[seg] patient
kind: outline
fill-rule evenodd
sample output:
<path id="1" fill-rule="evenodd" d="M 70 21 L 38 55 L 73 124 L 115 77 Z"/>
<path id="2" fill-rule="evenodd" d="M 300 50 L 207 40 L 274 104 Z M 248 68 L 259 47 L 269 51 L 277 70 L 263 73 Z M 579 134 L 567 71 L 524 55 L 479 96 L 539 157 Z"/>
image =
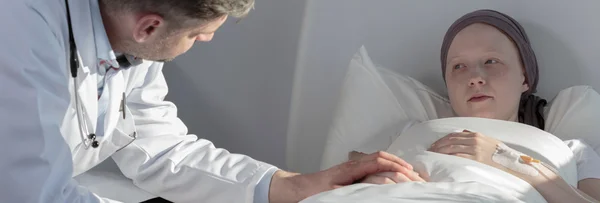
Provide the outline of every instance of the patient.
<path id="1" fill-rule="evenodd" d="M 480 10 L 468 14 L 460 18 L 451 26 L 446 34 L 441 50 L 441 58 L 442 70 L 452 108 L 458 117 L 478 117 L 518 122 L 544 129 L 543 111 L 546 101 L 534 95 L 538 81 L 538 64 L 524 29 L 512 18 L 499 12 L 488 10 Z M 492 161 L 492 157 L 501 141 L 475 132 L 465 131 L 448 135 L 435 142 L 428 151 L 461 157 L 477 161 L 510 173 L 528 182 L 549 202 L 585 201 L 561 177 L 544 167 L 540 169 L 545 174 L 553 174 L 549 177 L 523 175 Z M 579 159 L 577 165 L 579 179 L 577 190 L 588 199 L 600 200 L 600 158 L 590 147 L 579 141 L 566 142 Z M 373 175 L 364 179 L 362 183 L 386 184 L 413 181 L 425 181 L 418 176 L 408 177 L 398 174 L 387 174 Z M 357 152 L 350 157 L 361 156 Z"/>

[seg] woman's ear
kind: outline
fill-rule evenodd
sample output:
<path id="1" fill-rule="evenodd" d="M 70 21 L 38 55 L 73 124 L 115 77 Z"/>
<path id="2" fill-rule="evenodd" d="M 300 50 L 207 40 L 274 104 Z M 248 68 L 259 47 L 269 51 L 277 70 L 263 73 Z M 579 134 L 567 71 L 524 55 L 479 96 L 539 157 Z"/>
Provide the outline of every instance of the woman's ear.
<path id="1" fill-rule="evenodd" d="M 522 73 L 522 93 L 523 93 L 529 90 L 530 88 L 528 84 L 527 78 L 526 75 L 527 74 L 523 68 Z"/>
<path id="2" fill-rule="evenodd" d="M 522 85 L 522 93 L 523 93 L 529 90 L 531 88 L 529 86 L 525 81 Z"/>

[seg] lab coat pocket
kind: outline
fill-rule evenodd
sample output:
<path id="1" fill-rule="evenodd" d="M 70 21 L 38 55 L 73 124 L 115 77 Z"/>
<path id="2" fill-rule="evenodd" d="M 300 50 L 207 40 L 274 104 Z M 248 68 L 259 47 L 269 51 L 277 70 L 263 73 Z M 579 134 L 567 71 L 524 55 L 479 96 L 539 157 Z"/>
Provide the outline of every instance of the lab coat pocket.
<path id="1" fill-rule="evenodd" d="M 75 149 L 73 153 L 74 165 L 74 175 L 77 175 L 86 171 L 110 157 L 116 152 L 125 147 L 134 141 L 136 136 L 135 129 L 133 122 L 132 116 L 129 112 L 125 117 L 130 117 L 125 119 L 121 116 L 117 116 L 119 117 L 116 125 L 110 133 L 105 133 L 103 137 L 98 137 L 99 147 L 95 148 L 90 147 L 86 149 L 80 144 Z"/>
<path id="2" fill-rule="evenodd" d="M 113 133 L 112 143 L 118 147 L 118 151 L 132 143 L 137 137 L 137 133 L 135 128 L 135 124 L 133 118 L 133 116 L 129 110 L 129 109 L 125 108 L 124 110 L 125 112 L 124 117 L 121 110 L 119 117 L 119 120 L 115 129 Z"/>

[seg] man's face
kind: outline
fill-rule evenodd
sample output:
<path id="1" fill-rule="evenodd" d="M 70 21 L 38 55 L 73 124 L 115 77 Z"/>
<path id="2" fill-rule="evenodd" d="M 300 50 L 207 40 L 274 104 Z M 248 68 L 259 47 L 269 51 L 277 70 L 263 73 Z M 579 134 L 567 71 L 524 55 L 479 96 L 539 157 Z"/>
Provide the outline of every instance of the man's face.
<path id="1" fill-rule="evenodd" d="M 135 23 L 140 25 L 134 26 L 133 40 L 125 40 L 121 43 L 117 43 L 118 51 L 151 61 L 161 61 L 163 62 L 172 60 L 176 57 L 188 51 L 196 41 L 206 42 L 211 41 L 216 31 L 226 20 L 227 15 L 209 22 L 197 23 L 193 25 L 175 29 L 170 29 L 162 22 L 148 22 L 150 23 L 139 22 Z"/>

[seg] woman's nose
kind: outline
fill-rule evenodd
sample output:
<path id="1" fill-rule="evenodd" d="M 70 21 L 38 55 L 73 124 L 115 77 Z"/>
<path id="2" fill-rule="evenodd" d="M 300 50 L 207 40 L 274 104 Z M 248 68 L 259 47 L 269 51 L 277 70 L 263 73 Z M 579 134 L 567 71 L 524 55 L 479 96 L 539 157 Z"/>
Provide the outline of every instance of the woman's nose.
<path id="1" fill-rule="evenodd" d="M 469 81 L 469 85 L 472 86 L 482 86 L 486 84 L 485 74 L 480 68 L 476 68 L 476 70 L 473 70 Z"/>
<path id="2" fill-rule="evenodd" d="M 485 80 L 482 79 L 484 78 L 478 77 L 474 78 L 472 78 L 470 82 L 470 86 L 474 86 L 479 85 L 481 86 L 486 84 Z"/>

